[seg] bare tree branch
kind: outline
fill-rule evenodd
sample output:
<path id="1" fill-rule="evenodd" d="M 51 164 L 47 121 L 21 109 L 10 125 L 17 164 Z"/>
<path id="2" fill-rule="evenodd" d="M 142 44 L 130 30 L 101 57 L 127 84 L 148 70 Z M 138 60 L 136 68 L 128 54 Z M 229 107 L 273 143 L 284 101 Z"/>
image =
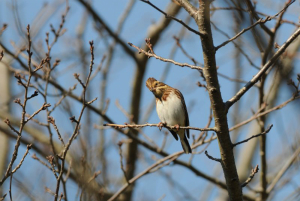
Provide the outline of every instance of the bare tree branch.
<path id="1" fill-rule="evenodd" d="M 300 34 L 300 28 L 298 28 L 291 36 L 278 50 L 273 56 L 262 68 L 244 87 L 234 96 L 229 100 L 226 103 L 226 110 L 228 111 L 230 107 L 242 97 L 255 83 L 259 81 L 259 80 L 269 68 L 271 68 L 275 62 L 276 62 L 280 55 L 284 54 L 283 53 L 286 49 Z"/>
<path id="2" fill-rule="evenodd" d="M 198 10 L 187 0 L 173 0 L 176 2 L 186 10 L 190 15 L 191 16 L 194 18 L 198 17 L 197 16 L 197 12 Z M 201 30 L 200 33 L 201 35 Z"/>
<path id="3" fill-rule="evenodd" d="M 200 36 L 201 34 L 197 31 L 188 26 L 188 25 L 181 20 L 169 15 L 165 12 L 163 11 L 153 4 L 148 0 L 139 0 L 141 1 L 147 4 L 148 4 L 160 12 L 165 15 L 166 18 L 169 18 L 176 21 L 181 24 L 188 30 Z"/>
<path id="4" fill-rule="evenodd" d="M 127 54 L 137 62 L 139 61 L 137 59 L 134 52 L 129 48 L 128 47 L 124 41 L 117 35 L 119 34 L 114 33 L 104 20 L 100 17 L 89 3 L 83 0 L 78 0 L 78 2 L 82 4 L 89 12 L 93 17 L 95 21 L 101 24 L 108 33 L 108 34 L 114 38 L 114 40 L 120 44 Z"/>
<path id="5" fill-rule="evenodd" d="M 261 133 L 251 136 L 251 137 L 239 142 L 232 144 L 232 146 L 233 148 L 238 145 L 243 143 L 247 142 L 252 139 L 266 134 L 270 131 L 273 126 L 273 124 L 271 124 L 268 129 Z"/>
<path id="6" fill-rule="evenodd" d="M 299 158 L 300 151 L 300 147 L 298 147 L 296 151 L 293 154 L 287 161 L 281 169 L 274 178 L 269 186 L 268 185 L 267 192 L 268 194 L 272 192 L 274 189 L 279 180 L 281 179 L 283 175 L 291 166 L 294 161 L 295 163 L 295 159 L 296 160 L 298 156 Z"/>
<path id="7" fill-rule="evenodd" d="M 254 177 L 255 175 L 258 171 L 259 169 L 257 164 L 255 168 L 251 170 L 251 173 L 248 179 L 242 184 L 241 183 L 241 187 L 244 187 L 248 185 Z"/>
<path id="8" fill-rule="evenodd" d="M 224 46 L 230 42 L 234 41 L 236 39 L 244 33 L 251 29 L 257 25 L 259 24 L 263 24 L 267 22 L 268 21 L 270 21 L 275 18 L 280 14 L 286 10 L 289 6 L 295 2 L 295 0 L 290 1 L 288 4 L 286 4 L 284 8 L 274 15 L 272 16 L 266 16 L 265 19 L 260 18 L 259 20 L 247 28 L 244 29 L 236 35 L 228 40 L 224 42 L 216 47 L 215 46 L 215 51 L 216 51 L 220 48 Z"/>
<path id="9" fill-rule="evenodd" d="M 215 158 L 209 155 L 207 151 L 206 149 L 205 154 L 209 159 L 222 163 L 222 160 L 218 158 Z"/>
<path id="10" fill-rule="evenodd" d="M 105 124 L 102 126 L 110 126 L 116 128 L 122 129 L 123 128 L 135 128 L 152 127 L 157 127 L 161 129 L 161 127 L 164 127 L 170 129 L 187 129 L 203 131 L 216 131 L 216 129 L 214 128 L 201 128 L 186 126 L 172 126 L 157 124 L 153 124 L 145 123 L 147 124 L 136 125 L 124 124 L 126 125 L 112 124 Z"/>
<path id="11" fill-rule="evenodd" d="M 203 70 L 203 68 L 198 66 L 192 65 L 185 63 L 180 63 L 170 59 L 166 59 L 156 55 L 156 54 L 148 52 L 147 52 L 144 50 L 136 46 L 131 43 L 127 43 L 131 46 L 135 48 L 139 51 L 139 53 L 141 52 L 148 56 L 149 58 L 152 57 L 153 57 L 160 60 L 164 62 L 169 62 L 182 67 L 188 67 L 192 69 Z"/>

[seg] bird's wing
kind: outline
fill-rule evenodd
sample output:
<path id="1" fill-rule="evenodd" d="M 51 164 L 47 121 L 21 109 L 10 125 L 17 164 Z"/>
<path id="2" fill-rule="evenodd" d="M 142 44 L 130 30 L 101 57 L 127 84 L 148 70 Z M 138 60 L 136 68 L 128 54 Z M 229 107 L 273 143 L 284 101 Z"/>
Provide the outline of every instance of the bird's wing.
<path id="1" fill-rule="evenodd" d="M 177 142 L 178 140 L 178 136 L 176 132 L 170 129 L 169 130 L 173 136 L 176 140 Z"/>
<path id="2" fill-rule="evenodd" d="M 187 109 L 184 98 L 182 94 L 179 90 L 176 89 L 175 92 L 177 96 L 179 96 L 184 110 L 185 112 L 185 126 L 189 126 L 189 118 L 188 114 Z M 189 138 L 190 137 L 189 133 L 189 129 L 185 129 L 187 137 Z"/>

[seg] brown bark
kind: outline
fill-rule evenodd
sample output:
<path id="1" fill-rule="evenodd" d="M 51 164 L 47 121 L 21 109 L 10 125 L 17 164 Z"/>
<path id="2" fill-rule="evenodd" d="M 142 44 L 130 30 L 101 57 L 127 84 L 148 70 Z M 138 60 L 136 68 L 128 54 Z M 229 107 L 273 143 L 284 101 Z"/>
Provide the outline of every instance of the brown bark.
<path id="1" fill-rule="evenodd" d="M 199 31 L 201 34 L 200 38 L 202 43 L 203 56 L 204 60 L 204 67 L 203 72 L 206 79 L 208 91 L 213 112 L 218 139 L 221 156 L 221 162 L 224 174 L 226 181 L 228 193 L 231 200 L 243 200 L 242 193 L 242 189 L 239 180 L 236 167 L 235 162 L 227 121 L 227 112 L 221 95 L 219 83 L 217 73 L 215 55 L 215 49 L 212 36 L 210 22 L 210 1 L 208 0 L 199 1 L 199 9 L 194 8 L 188 1 L 182 0 L 176 1 L 187 10 L 187 11 L 195 20 L 198 26 Z"/>
<path id="2" fill-rule="evenodd" d="M 221 157 L 221 162 L 224 174 L 226 181 L 228 192 L 230 200 L 243 200 L 242 195 L 242 191 L 239 180 L 235 163 L 231 142 L 227 120 L 226 110 L 223 101 L 221 93 L 217 74 L 215 56 L 215 52 L 211 30 L 210 23 L 210 10 L 209 5 L 210 1 L 204 0 L 199 2 L 199 10 L 197 15 L 195 18 L 197 24 L 199 28 L 199 32 L 203 34 L 201 37 L 202 46 L 204 62 L 204 68 L 203 72 L 206 79 L 207 85 L 215 122 L 215 126 L 217 130 L 217 133 Z"/>

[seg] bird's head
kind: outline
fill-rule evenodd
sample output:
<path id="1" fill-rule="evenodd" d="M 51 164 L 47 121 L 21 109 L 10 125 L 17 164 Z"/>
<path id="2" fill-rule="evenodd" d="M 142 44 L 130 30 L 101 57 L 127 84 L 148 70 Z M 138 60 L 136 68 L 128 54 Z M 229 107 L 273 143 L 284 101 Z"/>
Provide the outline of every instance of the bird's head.
<path id="1" fill-rule="evenodd" d="M 162 96 L 165 90 L 167 89 L 168 85 L 165 84 L 156 80 L 156 79 L 151 77 L 146 81 L 146 85 L 149 90 L 155 95 L 155 97 L 160 99 Z"/>

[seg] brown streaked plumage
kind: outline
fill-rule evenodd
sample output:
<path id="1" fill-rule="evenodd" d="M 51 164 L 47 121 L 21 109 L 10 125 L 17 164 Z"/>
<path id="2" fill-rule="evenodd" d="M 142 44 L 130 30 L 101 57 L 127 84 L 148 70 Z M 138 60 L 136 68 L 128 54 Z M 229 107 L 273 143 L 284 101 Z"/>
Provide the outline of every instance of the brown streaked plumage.
<path id="1" fill-rule="evenodd" d="M 180 91 L 165 84 L 156 80 L 155 78 L 150 77 L 146 82 L 147 88 L 153 93 L 156 98 L 156 107 L 157 113 L 162 123 L 164 123 L 170 126 L 189 126 L 189 119 L 185 102 L 183 96 Z M 189 129 L 168 129 L 172 134 L 177 141 L 178 139 L 177 133 L 178 134 L 184 151 L 186 153 L 191 153 L 191 149 L 187 139 L 187 137 L 189 138 Z"/>

